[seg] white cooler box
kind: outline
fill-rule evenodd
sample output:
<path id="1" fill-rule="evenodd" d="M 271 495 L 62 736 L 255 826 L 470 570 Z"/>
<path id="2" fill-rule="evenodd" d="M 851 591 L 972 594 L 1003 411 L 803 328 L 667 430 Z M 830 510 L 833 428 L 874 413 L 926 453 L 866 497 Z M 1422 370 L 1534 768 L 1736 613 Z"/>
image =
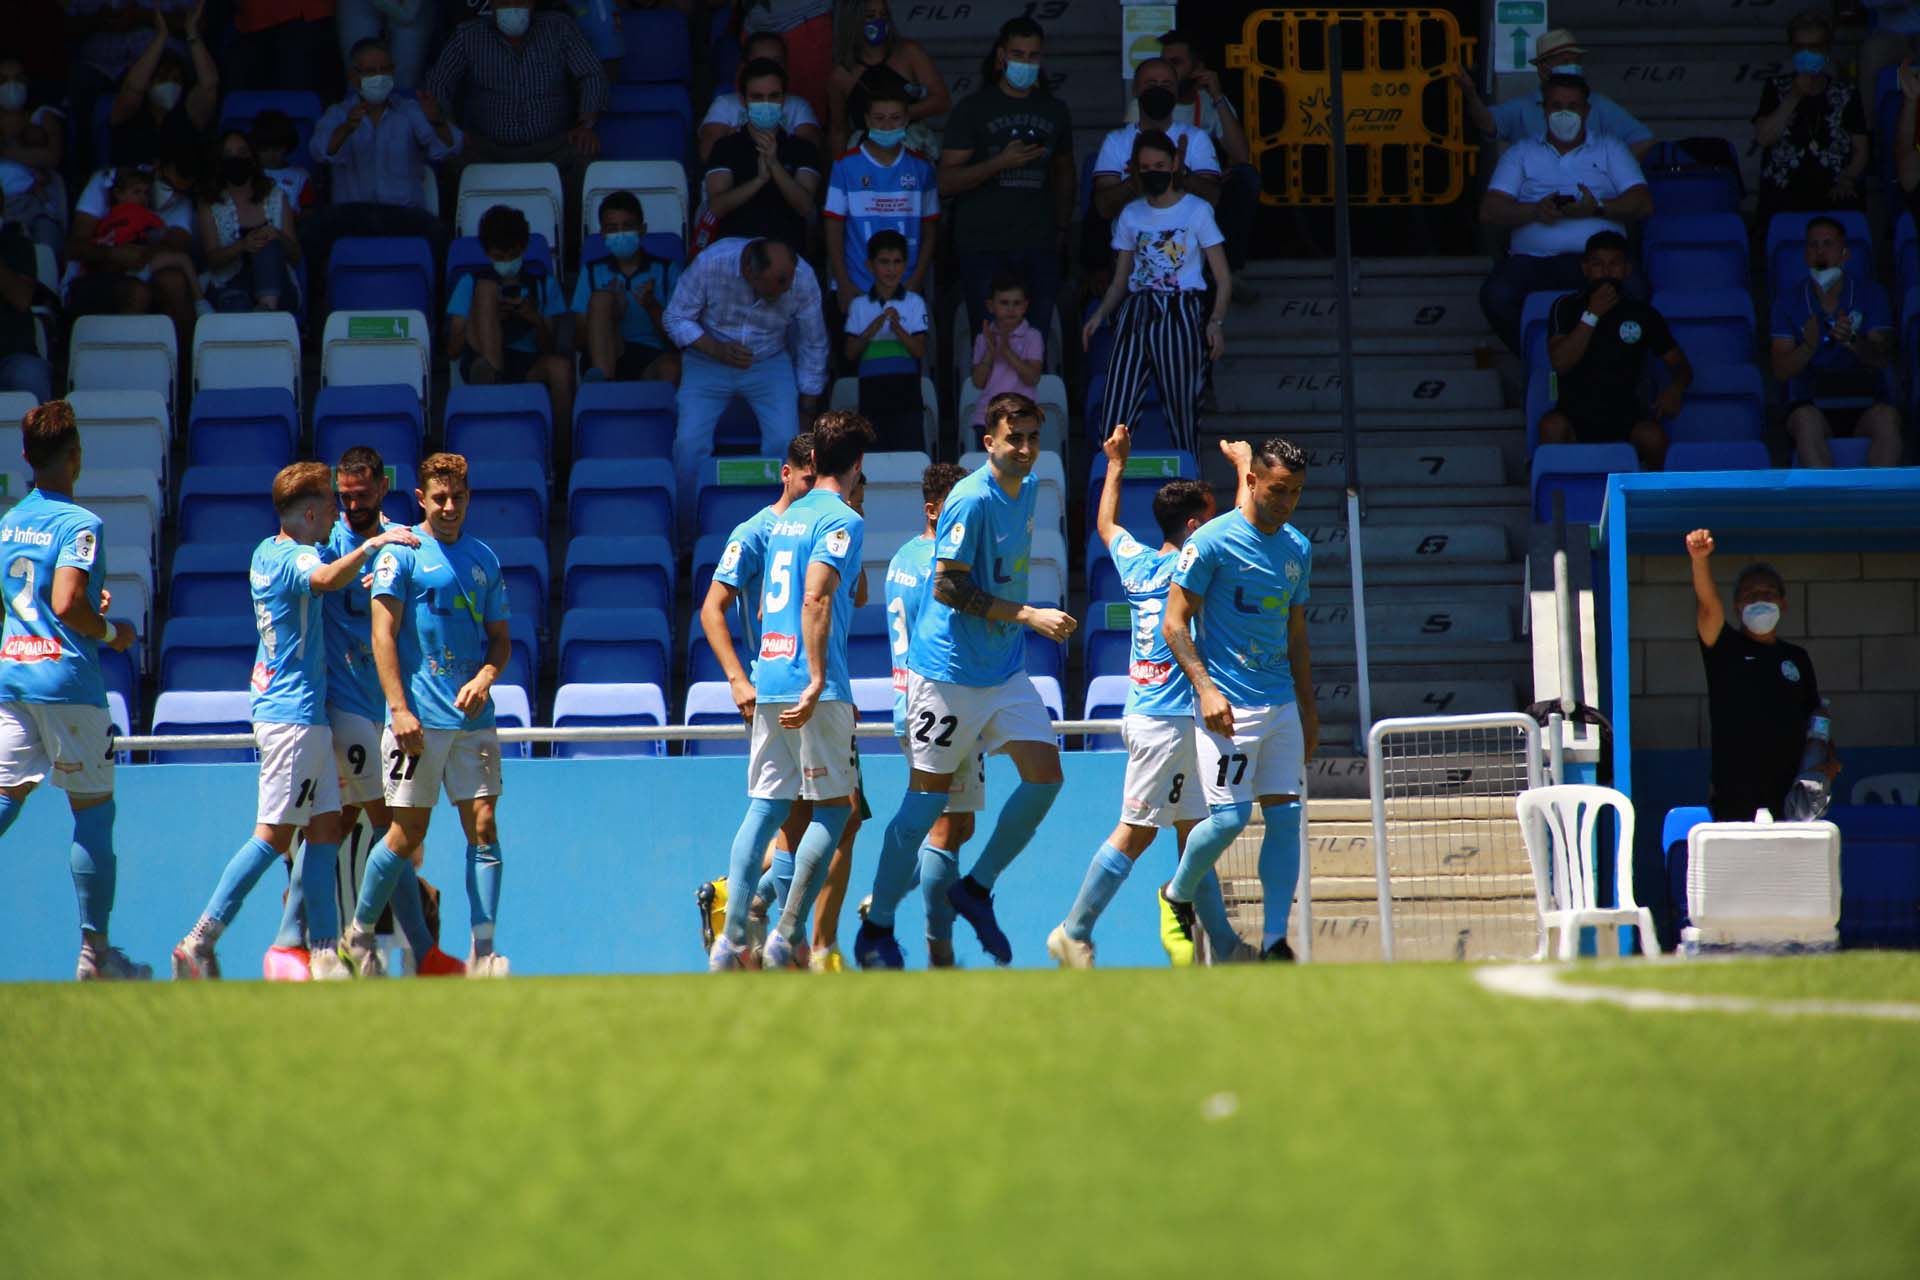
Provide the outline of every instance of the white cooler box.
<path id="1" fill-rule="evenodd" d="M 1708 823 L 1694 827 L 1688 839 L 1687 898 L 1691 926 L 1682 931 L 1682 953 L 1718 948 L 1829 950 L 1837 948 L 1841 898 L 1839 829 L 1829 821 L 1801 823 Z"/>

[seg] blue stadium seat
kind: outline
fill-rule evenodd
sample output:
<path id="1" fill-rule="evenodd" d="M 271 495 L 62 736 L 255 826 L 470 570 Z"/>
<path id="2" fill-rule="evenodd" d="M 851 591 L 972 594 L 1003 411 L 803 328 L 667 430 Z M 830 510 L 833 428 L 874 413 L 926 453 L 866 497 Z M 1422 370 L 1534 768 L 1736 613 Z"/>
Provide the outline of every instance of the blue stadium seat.
<path id="1" fill-rule="evenodd" d="M 1706 169 L 1663 169 L 1660 165 L 1678 162 L 1679 156 L 1657 162 L 1651 152 L 1642 165 L 1655 208 L 1663 213 L 1682 214 L 1738 213 L 1744 189 L 1737 172 Z M 1677 149 L 1679 144 L 1658 144 Z"/>
<path id="2" fill-rule="evenodd" d="M 1665 425 L 1671 442 L 1761 441 L 1765 439 L 1766 391 L 1760 371 L 1753 364 L 1721 365 L 1694 365 L 1694 378 L 1688 389 L 1680 413 Z"/>
<path id="3" fill-rule="evenodd" d="M 715 452 L 719 455 L 757 454 L 760 449 L 761 435 L 758 420 L 745 400 L 737 397 L 729 401 L 715 425 Z"/>
<path id="4" fill-rule="evenodd" d="M 1089 554 L 1086 565 L 1089 599 L 1111 600 L 1124 598 L 1124 591 L 1118 571 L 1110 557 L 1099 545 L 1097 536 L 1089 536 Z M 1099 549 L 1099 555 L 1092 554 L 1095 547 Z"/>
<path id="5" fill-rule="evenodd" d="M 1745 223 L 1737 213 L 1727 212 L 1690 215 L 1657 213 L 1643 225 L 1642 256 L 1645 270 L 1655 289 L 1747 288 L 1750 251 Z"/>
<path id="6" fill-rule="evenodd" d="M 1596 524 L 1600 519 L 1609 474 L 1640 470 L 1637 454 L 1630 444 L 1543 444 L 1533 454 L 1531 483 L 1533 518 L 1537 523 L 1553 519 L 1553 496 L 1556 491 L 1565 495 L 1566 519 L 1571 523 Z"/>
<path id="7" fill-rule="evenodd" d="M 437 269 L 429 242 L 421 237 L 347 237 L 336 241 L 329 258 L 327 298 L 331 310 L 416 310 L 431 317 L 439 315 L 435 285 Z"/>
<path id="8" fill-rule="evenodd" d="M 1098 599 L 1088 605 L 1082 630 L 1084 634 L 1084 665 L 1088 676 L 1109 675 L 1127 676 L 1130 668 L 1132 643 L 1131 609 L 1124 600 Z"/>
<path id="9" fill-rule="evenodd" d="M 248 542 L 274 535 L 279 526 L 270 495 L 276 467 L 256 466 L 199 466 L 187 468 L 179 486 L 177 535 L 179 542 Z"/>
<path id="10" fill-rule="evenodd" d="M 692 631 L 688 641 L 686 680 L 689 685 L 707 681 L 725 681 L 726 676 L 706 637 L 696 614 L 692 622 Z M 735 621 L 738 613 L 730 610 L 730 630 L 733 634 L 736 653 L 743 663 L 750 663 L 753 655 L 745 650 L 743 638 Z"/>
<path id="11" fill-rule="evenodd" d="M 689 83 L 692 59 L 686 16 L 671 7 L 657 9 L 623 9 L 620 14 L 621 32 L 626 47 L 620 68 L 620 79 L 623 84 Z"/>
<path id="12" fill-rule="evenodd" d="M 1528 295 L 1523 306 L 1521 333 L 1523 358 L 1529 370 L 1548 367 L 1546 346 L 1552 306 L 1564 293 L 1560 291 L 1536 291 Z"/>
<path id="13" fill-rule="evenodd" d="M 188 466 L 247 464 L 280 467 L 292 461 L 299 432 L 299 408 L 290 392 L 278 387 L 258 389 L 204 389 L 193 397 L 188 429 Z"/>
<path id="14" fill-rule="evenodd" d="M 512 617 L 509 622 L 510 638 L 510 651 L 508 664 L 498 683 L 513 685 L 525 689 L 534 689 L 540 666 L 541 648 L 533 619 L 522 617 Z"/>
<path id="15" fill-rule="evenodd" d="M 1872 162 L 1888 207 L 1898 207 L 1900 197 L 1897 169 L 1897 136 L 1899 116 L 1906 99 L 1898 87 L 1898 63 L 1879 68 L 1874 96 L 1875 107 L 1871 138 Z"/>
<path id="16" fill-rule="evenodd" d="M 1141 411 L 1129 425 L 1134 449 L 1145 451 L 1170 451 L 1174 448 L 1170 427 L 1161 399 L 1157 382 L 1149 378 Z M 1110 430 L 1111 415 L 1105 403 L 1106 369 L 1106 353 L 1102 353 L 1099 365 L 1088 364 L 1093 371 L 1088 380 L 1086 398 L 1086 435 L 1096 452 Z M 1096 336 L 1096 348 L 1101 340 Z"/>
<path id="17" fill-rule="evenodd" d="M 706 598 L 714 574 L 727 544 L 726 534 L 701 536 L 696 542 L 692 558 L 691 595 L 696 623 L 699 609 Z"/>
<path id="18" fill-rule="evenodd" d="M 465 529 L 488 543 L 507 538 L 524 537 L 544 540 L 547 534 L 548 493 L 545 473 L 538 464 L 519 460 L 496 461 L 484 458 L 469 461 L 469 480 L 472 494 Z"/>
<path id="19" fill-rule="evenodd" d="M 1555 406 L 1557 379 L 1549 367 L 1543 363 L 1528 370 L 1524 409 L 1529 457 L 1539 445 L 1539 422 Z"/>
<path id="20" fill-rule="evenodd" d="M 672 462 L 662 459 L 602 460 L 587 466 L 575 466 L 571 471 L 568 495 L 568 515 L 571 536 L 650 536 L 672 540 L 675 536 L 674 510 L 675 478 Z"/>
<path id="21" fill-rule="evenodd" d="M 1770 468 L 1771 460 L 1765 445 L 1757 440 L 1680 442 L 1670 445 L 1663 468 L 1668 472 L 1720 471 L 1725 470 L 1764 470 Z"/>
<path id="22" fill-rule="evenodd" d="M 215 691 L 181 690 L 163 691 L 156 700 L 152 733 L 161 736 L 251 733 L 249 697 L 244 689 Z M 257 754 L 249 748 L 156 752 L 151 759 L 157 764 L 236 763 L 253 762 Z"/>
<path id="23" fill-rule="evenodd" d="M 140 706 L 140 673 L 142 666 L 141 642 L 137 641 L 125 651 L 120 652 L 104 647 L 99 648 L 100 668 L 104 686 L 109 694 L 119 693 L 137 722 Z"/>
<path id="24" fill-rule="evenodd" d="M 691 685 L 687 692 L 683 720 L 687 725 L 741 725 L 740 715 L 734 704 L 727 683 L 720 681 Z M 748 748 L 744 737 L 705 741 L 689 740 L 683 744 L 683 753 L 687 755 L 745 755 Z"/>
<path id="25" fill-rule="evenodd" d="M 409 526 L 418 523 L 422 514 L 414 495 L 418 482 L 414 468 L 409 464 L 387 462 L 386 469 L 390 488 L 382 504 L 382 513 L 388 521 Z"/>
<path id="26" fill-rule="evenodd" d="M 1807 224 L 1815 217 L 1826 216 L 1838 221 L 1846 230 L 1849 252 L 1844 268 L 1848 278 L 1866 283 L 1874 278 L 1871 231 L 1865 214 L 1851 209 L 1825 212 L 1786 212 L 1773 215 L 1766 232 L 1766 260 L 1769 271 L 1769 298 L 1777 293 L 1782 282 L 1804 277 L 1806 271 L 1804 253 Z"/>
<path id="27" fill-rule="evenodd" d="M 445 287 L 450 297 L 459 280 L 483 268 L 490 268 L 490 260 L 478 239 L 478 235 L 457 237 L 450 242 L 444 275 Z M 535 231 L 523 256 L 523 274 L 553 277 L 556 273 L 552 251 L 545 234 Z"/>
<path id="28" fill-rule="evenodd" d="M 174 555 L 169 578 L 168 617 L 213 617 L 244 620 L 245 625 L 252 626 L 252 606 L 248 570 L 256 543 L 242 542 L 186 543 L 179 546 Z"/>
<path id="29" fill-rule="evenodd" d="M 646 458 L 670 459 L 677 421 L 674 386 L 664 382 L 599 382 L 582 384 L 577 391 L 572 428 L 573 456 L 575 460 Z"/>
<path id="30" fill-rule="evenodd" d="M 1192 455 L 1183 451 L 1162 452 L 1134 452 L 1129 459 L 1122 485 L 1119 522 L 1137 541 L 1157 546 L 1161 535 L 1153 513 L 1154 499 L 1162 486 L 1172 479 L 1196 479 L 1199 475 L 1198 465 Z M 1086 499 L 1090 526 L 1104 485 L 1108 467 L 1107 456 L 1103 452 L 1095 455 Z"/>
<path id="31" fill-rule="evenodd" d="M 489 386 L 461 385 L 450 387 L 443 416 L 445 449 L 471 458 L 502 462 L 518 460 L 537 464 L 545 474 L 551 476 L 552 402 L 547 388 L 540 383 L 525 383 Z"/>
<path id="32" fill-rule="evenodd" d="M 660 537 L 589 536 L 571 539 L 567 549 L 564 573 L 564 608 L 647 608 L 672 613 L 675 593 L 675 559 L 672 542 Z"/>
<path id="33" fill-rule="evenodd" d="M 849 675 L 853 678 L 890 677 L 892 669 L 891 637 L 885 608 L 879 605 L 870 605 L 866 608 L 856 610 L 850 623 L 848 650 Z"/>
<path id="34" fill-rule="evenodd" d="M 171 618 L 164 627 L 160 648 L 159 677 L 161 690 L 246 690 L 249 685 L 257 641 L 250 627 L 236 626 L 232 617 Z"/>
<path id="35" fill-rule="evenodd" d="M 1840 437 L 1829 440 L 1829 449 L 1835 468 L 1865 468 L 1868 464 L 1868 456 L 1871 442 L 1863 437 Z M 1803 464 L 1796 450 L 1790 460 L 1792 468 L 1799 469 Z"/>
<path id="36" fill-rule="evenodd" d="M 779 478 L 782 460 L 777 458 L 710 459 L 703 462 L 696 492 L 697 531 L 701 534 L 726 534 L 741 522 L 778 498 L 780 491 Z"/>
<path id="37" fill-rule="evenodd" d="M 386 463 L 417 469 L 425 429 L 420 400 L 412 387 L 397 385 L 327 386 L 319 391 L 314 408 L 315 456 L 333 465 L 348 448 L 362 446 L 374 448 Z"/>
<path id="38" fill-rule="evenodd" d="M 1699 365 L 1735 365 L 1753 362 L 1756 350 L 1756 326 L 1752 296 L 1745 288 L 1735 289 L 1692 289 L 1656 293 L 1652 306 L 1666 319 L 1675 339 L 1692 363 Z"/>
<path id="39" fill-rule="evenodd" d="M 1915 223 L 1911 212 L 1903 212 L 1895 224 L 1895 295 L 1903 297 L 1920 284 L 1920 237 L 1916 236 Z"/>
<path id="40" fill-rule="evenodd" d="M 1049 639 L 1030 629 L 1026 633 L 1025 668 L 1030 675 L 1051 677 L 1056 680 L 1061 679 L 1065 666 L 1064 646 Z"/>
<path id="41" fill-rule="evenodd" d="M 494 684 L 491 690 L 496 726 L 501 729 L 531 727 L 531 704 L 526 688 L 501 681 Z M 527 758 L 531 756 L 531 744 L 526 742 L 501 742 L 500 749 L 503 758 Z"/>
<path id="42" fill-rule="evenodd" d="M 685 164 L 692 127 L 692 107 L 685 85 L 680 83 L 657 84 L 614 84 L 594 128 L 601 145 L 601 157 L 610 160 L 670 160 Z"/>
<path id="43" fill-rule="evenodd" d="M 509 598 L 510 617 L 530 617 L 541 630 L 547 626 L 550 572 L 548 550 L 544 539 L 515 537 L 488 541 L 500 563 Z"/>
<path id="44" fill-rule="evenodd" d="M 669 668 L 671 648 L 669 617 L 661 611 L 641 609 L 576 609 L 567 611 L 561 620 L 558 667 L 560 684 L 583 683 L 652 683 L 664 689 L 670 688 Z"/>
<path id="45" fill-rule="evenodd" d="M 289 163 L 311 170 L 314 166 L 309 147 L 314 128 L 325 108 L 319 96 L 309 91 L 233 90 L 226 93 L 222 101 L 219 127 L 222 132 L 231 129 L 249 131 L 255 118 L 263 111 L 274 108 L 292 119 L 299 145 L 289 156 Z"/>
<path id="46" fill-rule="evenodd" d="M 1130 688 L 1130 680 L 1126 675 L 1098 674 L 1090 676 L 1083 698 L 1083 716 L 1089 720 L 1116 720 L 1123 719 L 1126 699 Z M 1085 745 L 1086 750 L 1125 750 L 1125 743 L 1119 734 L 1088 735 Z"/>
<path id="47" fill-rule="evenodd" d="M 665 725 L 666 717 L 664 691 L 657 685 L 642 683 L 563 684 L 555 693 L 552 724 L 555 728 L 648 725 Z M 667 754 L 665 741 L 650 741 L 554 743 L 551 748 L 554 758 L 658 757 Z"/>

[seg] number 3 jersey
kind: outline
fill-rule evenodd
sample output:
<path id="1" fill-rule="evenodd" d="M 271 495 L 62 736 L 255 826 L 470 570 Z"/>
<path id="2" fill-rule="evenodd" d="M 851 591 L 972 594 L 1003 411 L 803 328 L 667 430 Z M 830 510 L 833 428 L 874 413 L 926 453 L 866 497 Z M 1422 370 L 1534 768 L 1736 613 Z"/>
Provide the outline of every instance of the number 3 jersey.
<path id="1" fill-rule="evenodd" d="M 894 695 L 893 722 L 895 737 L 904 736 L 906 731 L 908 671 L 907 665 L 913 632 L 919 618 L 931 597 L 934 539 L 923 534 L 908 541 L 889 563 L 885 586 L 885 602 L 888 619 Z"/>
<path id="2" fill-rule="evenodd" d="M 1147 547 L 1136 541 L 1125 529 L 1117 530 L 1109 548 L 1130 608 L 1132 629 L 1129 651 L 1129 690 L 1123 714 L 1166 717 L 1193 715 L 1194 705 L 1192 686 L 1185 672 L 1179 667 L 1161 631 L 1171 579 L 1180 553 Z"/>
<path id="3" fill-rule="evenodd" d="M 1215 685 L 1232 705 L 1249 709 L 1284 705 L 1295 700 L 1289 653 L 1289 617 L 1291 608 L 1308 600 L 1312 548 L 1306 537 L 1288 523 L 1271 535 L 1262 533 L 1237 508 L 1203 525 L 1181 548 L 1172 582 L 1202 597 L 1197 648 Z"/>
<path id="4" fill-rule="evenodd" d="M 5 600 L 4 634 L 0 639 L 0 701 L 88 705 L 104 708 L 107 704 L 97 656 L 98 641 L 75 634 L 55 614 L 51 600 L 57 568 L 78 568 L 87 575 L 87 597 L 98 611 L 106 575 L 100 518 L 61 494 L 35 488 L 0 519 L 0 588 Z"/>
<path id="5" fill-rule="evenodd" d="M 767 515 L 761 606 L 761 641 L 753 677 L 760 703 L 795 703 L 810 681 L 808 657 L 801 627 L 807 574 L 813 564 L 826 564 L 840 575 L 833 597 L 821 702 L 852 702 L 847 650 L 863 541 L 863 519 L 836 493 L 818 487 L 780 513 Z"/>
<path id="6" fill-rule="evenodd" d="M 413 529 L 420 539 L 419 547 L 388 546 L 380 552 L 374 572 L 373 597 L 395 597 L 405 606 L 398 637 L 399 666 L 408 686 L 409 708 L 426 729 L 479 730 L 495 726 L 494 706 L 491 698 L 469 719 L 454 706 L 459 690 L 476 675 L 488 652 L 487 623 L 508 621 L 509 614 L 504 579 L 493 551 L 477 538 L 463 535 L 451 545 L 439 541 L 424 523 Z"/>
<path id="7" fill-rule="evenodd" d="M 249 577 L 258 641 L 250 683 L 252 718 L 257 723 L 312 725 L 326 723 L 326 651 L 322 605 L 312 591 L 311 576 L 324 562 L 320 548 L 277 536 L 263 540 L 252 555 Z"/>

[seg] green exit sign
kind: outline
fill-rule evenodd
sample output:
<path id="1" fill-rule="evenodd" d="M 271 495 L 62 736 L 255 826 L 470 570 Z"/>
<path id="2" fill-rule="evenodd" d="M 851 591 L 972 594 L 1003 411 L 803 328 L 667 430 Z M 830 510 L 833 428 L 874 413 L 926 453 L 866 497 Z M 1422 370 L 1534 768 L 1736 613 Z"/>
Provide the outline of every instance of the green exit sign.
<path id="1" fill-rule="evenodd" d="M 718 484 L 724 486 L 755 486 L 779 483 L 780 462 L 776 459 L 766 458 L 747 459 L 721 459 L 716 462 L 716 479 Z"/>
<path id="2" fill-rule="evenodd" d="M 1179 458 L 1175 455 L 1161 454 L 1131 455 L 1127 461 L 1123 474 L 1126 479 L 1148 478 L 1177 479 L 1180 475 Z"/>
<path id="3" fill-rule="evenodd" d="M 408 336 L 406 317 L 399 315 L 364 315 L 348 317 L 347 334 L 349 340 L 366 341 L 405 340 Z"/>
<path id="4" fill-rule="evenodd" d="M 1503 23 L 1518 24 L 1538 24 L 1546 22 L 1546 5 L 1543 0 L 1498 0 L 1496 21 Z"/>

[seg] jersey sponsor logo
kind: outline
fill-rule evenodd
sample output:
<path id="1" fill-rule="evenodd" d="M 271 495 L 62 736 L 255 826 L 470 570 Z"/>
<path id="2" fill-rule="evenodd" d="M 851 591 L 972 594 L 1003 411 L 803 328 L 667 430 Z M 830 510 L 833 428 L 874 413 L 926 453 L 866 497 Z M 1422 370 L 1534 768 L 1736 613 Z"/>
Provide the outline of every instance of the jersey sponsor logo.
<path id="1" fill-rule="evenodd" d="M 876 218 L 902 218 L 917 217 L 919 213 L 919 202 L 915 196 L 903 193 L 889 193 L 863 190 L 854 201 L 855 215 Z M 903 181 L 902 186 L 907 187 L 908 183 Z"/>
<path id="2" fill-rule="evenodd" d="M 1133 660 L 1130 665 L 1129 675 L 1134 685 L 1155 686 L 1164 684 L 1170 679 L 1172 671 L 1172 663 L 1143 660 Z"/>
<path id="3" fill-rule="evenodd" d="M 797 655 L 797 636 L 769 632 L 764 635 L 760 655 L 761 659 L 791 659 Z"/>
<path id="4" fill-rule="evenodd" d="M 1251 600 L 1246 597 L 1244 587 L 1236 586 L 1233 601 L 1236 611 L 1245 614 L 1259 614 L 1280 608 L 1283 603 L 1280 598 L 1272 595 L 1264 595 L 1255 600 Z"/>
<path id="5" fill-rule="evenodd" d="M 851 540 L 849 531 L 845 529 L 836 529 L 829 532 L 824 540 L 826 548 L 829 554 L 836 558 L 844 558 L 850 549 Z"/>
<path id="6" fill-rule="evenodd" d="M 1783 659 L 1780 665 L 1780 675 L 1790 682 L 1798 683 L 1802 677 L 1796 663 L 1789 659 Z"/>
<path id="7" fill-rule="evenodd" d="M 1638 322 L 1628 320 L 1621 323 L 1618 330 L 1620 341 L 1624 344 L 1635 344 L 1642 338 L 1642 328 Z"/>
<path id="8" fill-rule="evenodd" d="M 253 690 L 258 693 L 265 693 L 271 684 L 272 676 L 271 670 L 266 664 L 256 663 L 252 669 L 250 683 Z"/>
<path id="9" fill-rule="evenodd" d="M 7 637 L 0 647 L 0 660 L 24 663 L 59 661 L 64 655 L 62 642 L 58 636 L 42 637 L 22 634 Z"/>
<path id="10" fill-rule="evenodd" d="M 719 562 L 718 571 L 724 573 L 730 573 L 738 567 L 742 553 L 742 544 L 736 540 L 728 543 Z"/>
<path id="11" fill-rule="evenodd" d="M 52 531 L 13 526 L 0 528 L 0 542 L 21 543 L 42 547 L 49 547 L 53 545 L 54 535 Z"/>
<path id="12" fill-rule="evenodd" d="M 916 587 L 919 583 L 918 576 L 896 567 L 890 566 L 887 575 L 887 582 L 907 588 Z"/>
<path id="13" fill-rule="evenodd" d="M 768 537 L 795 537 L 803 535 L 809 530 L 809 523 L 799 520 L 790 521 L 776 520 L 768 526 Z"/>
<path id="14" fill-rule="evenodd" d="M 83 565 L 91 565 L 94 561 L 97 549 L 95 534 L 89 530 L 82 530 L 74 536 L 69 548 L 69 553 L 76 562 Z"/>
<path id="15" fill-rule="evenodd" d="M 899 693 L 905 693 L 908 688 L 908 673 L 906 669 L 901 667 L 892 667 L 891 672 L 893 689 Z"/>

